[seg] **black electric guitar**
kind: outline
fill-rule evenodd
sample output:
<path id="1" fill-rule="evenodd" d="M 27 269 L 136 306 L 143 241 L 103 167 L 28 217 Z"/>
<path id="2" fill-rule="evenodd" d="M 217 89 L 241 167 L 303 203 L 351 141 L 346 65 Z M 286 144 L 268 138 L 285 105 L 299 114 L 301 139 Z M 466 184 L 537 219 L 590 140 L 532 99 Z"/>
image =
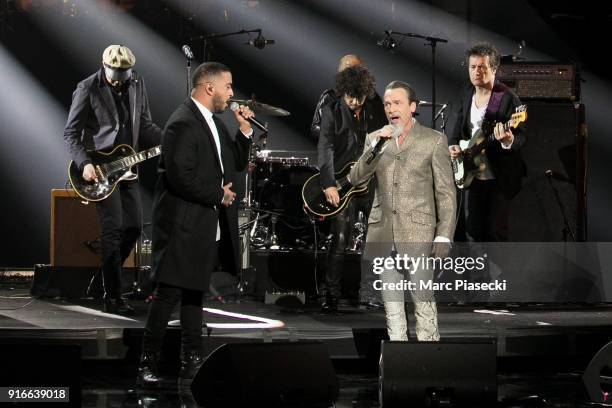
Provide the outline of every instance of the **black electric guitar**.
<path id="1" fill-rule="evenodd" d="M 486 170 L 486 165 L 483 159 L 486 149 L 490 143 L 496 140 L 493 131 L 495 124 L 486 122 L 483 123 L 480 130 L 469 140 L 462 140 L 458 143 L 461 150 L 461 155 L 457 158 L 452 160 L 453 173 L 456 186 L 461 189 L 468 188 L 476 176 Z M 510 120 L 504 124 L 504 129 L 516 128 L 519 124 L 527 120 L 527 109 L 526 105 L 522 105 L 516 108 L 516 112 L 512 114 Z"/>
<path id="2" fill-rule="evenodd" d="M 75 163 L 71 160 L 68 171 L 69 179 L 72 186 L 77 195 L 83 199 L 89 201 L 101 201 L 107 198 L 114 190 L 119 182 L 123 180 L 133 180 L 137 178 L 137 175 L 131 171 L 132 166 L 153 157 L 158 156 L 161 152 L 161 145 L 136 153 L 130 146 L 122 144 L 113 149 L 110 153 L 98 152 L 90 152 L 89 154 L 97 176 L 99 180 L 89 182 L 83 179 L 82 172 Z"/>
<path id="3" fill-rule="evenodd" d="M 328 202 L 322 189 L 320 183 L 320 173 L 315 174 L 304 183 L 302 190 L 302 196 L 305 210 L 313 215 L 325 218 L 334 216 L 340 213 L 348 204 L 353 196 L 368 193 L 368 183 L 358 186 L 354 186 L 348 181 L 347 176 L 355 162 L 350 162 L 338 172 L 334 174 L 340 200 L 336 208 Z"/>

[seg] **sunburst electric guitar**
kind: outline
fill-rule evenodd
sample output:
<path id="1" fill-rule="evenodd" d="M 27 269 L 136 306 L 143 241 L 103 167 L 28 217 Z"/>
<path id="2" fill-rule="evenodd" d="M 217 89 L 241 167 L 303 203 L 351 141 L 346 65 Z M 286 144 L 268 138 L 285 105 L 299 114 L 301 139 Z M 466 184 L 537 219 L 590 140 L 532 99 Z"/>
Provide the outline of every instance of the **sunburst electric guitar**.
<path id="1" fill-rule="evenodd" d="M 489 134 L 488 129 L 493 129 L 494 124 L 489 124 L 483 123 L 480 130 L 469 140 L 462 140 L 458 143 L 461 150 L 460 156 L 452 161 L 455 184 L 459 189 L 468 188 L 476 176 L 486 170 L 486 165 L 483 159 L 489 144 L 496 140 L 492 130 Z M 514 129 L 521 123 L 527 121 L 527 109 L 526 105 L 520 105 L 516 110 L 508 122 L 504 123 L 504 129 Z"/>
<path id="2" fill-rule="evenodd" d="M 68 171 L 70 182 L 77 195 L 83 199 L 89 201 L 101 201 L 107 198 L 114 190 L 119 182 L 125 180 L 133 180 L 137 178 L 137 175 L 131 171 L 132 166 L 151 158 L 158 156 L 161 152 L 161 146 L 157 146 L 147 150 L 136 153 L 130 146 L 122 144 L 113 149 L 110 153 L 98 152 L 88 152 L 96 173 L 98 180 L 89 182 L 83 179 L 82 172 L 76 164 L 71 160 Z"/>

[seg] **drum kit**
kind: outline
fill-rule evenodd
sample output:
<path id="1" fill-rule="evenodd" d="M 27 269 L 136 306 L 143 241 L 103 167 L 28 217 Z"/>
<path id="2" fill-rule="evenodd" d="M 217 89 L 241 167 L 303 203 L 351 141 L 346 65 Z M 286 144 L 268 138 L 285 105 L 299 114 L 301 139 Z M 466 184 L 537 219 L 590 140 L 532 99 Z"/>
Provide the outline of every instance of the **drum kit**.
<path id="1" fill-rule="evenodd" d="M 246 173 L 245 194 L 241 204 L 240 233 L 244 236 L 243 247 L 258 249 L 321 249 L 324 245 L 321 233 L 322 223 L 309 216 L 303 209 L 302 187 L 306 180 L 318 172 L 317 168 L 311 164 L 311 152 L 303 151 L 267 150 L 265 146 L 267 134 L 263 134 L 258 141 L 252 145 L 248 169 Z M 253 100 L 233 100 L 241 104 L 249 106 L 256 115 L 269 116 L 286 116 L 290 114 L 288 111 Z"/>

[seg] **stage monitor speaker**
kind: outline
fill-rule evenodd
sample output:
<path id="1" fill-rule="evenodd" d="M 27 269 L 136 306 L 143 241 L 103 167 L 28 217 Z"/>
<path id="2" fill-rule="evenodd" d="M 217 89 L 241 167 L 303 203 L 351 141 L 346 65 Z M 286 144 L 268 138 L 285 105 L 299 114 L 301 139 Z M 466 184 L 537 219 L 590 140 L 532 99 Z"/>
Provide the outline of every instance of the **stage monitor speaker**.
<path id="1" fill-rule="evenodd" d="M 493 407 L 497 405 L 496 354 L 497 348 L 495 339 L 479 339 L 465 340 L 446 340 L 439 342 L 382 342 L 381 352 L 379 386 L 379 400 L 382 408 L 399 407 Z"/>
<path id="2" fill-rule="evenodd" d="M 531 102 L 527 106 L 528 119 L 526 123 L 526 143 L 520 150 L 527 167 L 527 177 L 523 179 L 523 185 L 519 194 L 513 199 L 509 225 L 509 240 L 523 242 L 552 242 L 572 239 L 566 228 L 563 215 L 565 213 L 570 227 L 577 241 L 584 241 L 586 237 L 586 129 L 584 122 L 584 105 L 571 103 Z M 553 171 L 550 177 L 545 174 L 549 170 Z"/>
<path id="3" fill-rule="evenodd" d="M 199 405 L 212 407 L 285 406 L 328 407 L 337 400 L 339 392 L 339 383 L 332 365 L 325 345 L 317 342 L 276 342 L 272 343 L 243 343 L 225 344 L 213 351 L 206 359 L 194 379 L 191 388 L 194 398 Z"/>
<path id="4" fill-rule="evenodd" d="M 594 403 L 605 404 L 609 404 L 612 400 L 612 341 L 603 347 L 598 351 L 590 362 L 583 375 L 583 383 L 590 399 Z"/>
<path id="5" fill-rule="evenodd" d="M 4 336 L 0 341 L 0 383 L 2 387 L 9 387 L 3 389 L 0 406 L 21 407 L 43 407 L 52 408 L 57 407 L 64 408 L 81 407 L 81 381 L 82 367 L 81 346 L 64 344 L 43 344 L 47 340 L 38 339 L 33 336 L 17 343 L 12 336 Z M 19 395 L 14 391 L 20 390 Z"/>
<path id="6" fill-rule="evenodd" d="M 97 217 L 95 203 L 84 204 L 73 190 L 59 189 L 51 189 L 51 217 L 50 240 L 50 263 L 52 267 L 99 267 L 101 261 L 100 229 Z M 134 252 L 132 252 L 123 266 L 130 267 L 135 266 L 134 257 Z"/>

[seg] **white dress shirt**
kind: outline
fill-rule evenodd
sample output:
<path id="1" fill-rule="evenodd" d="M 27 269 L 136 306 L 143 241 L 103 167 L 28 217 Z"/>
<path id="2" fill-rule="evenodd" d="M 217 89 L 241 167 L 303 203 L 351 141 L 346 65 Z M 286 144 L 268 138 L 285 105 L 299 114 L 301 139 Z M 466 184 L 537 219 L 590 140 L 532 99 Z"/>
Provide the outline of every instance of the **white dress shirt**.
<path id="1" fill-rule="evenodd" d="M 191 98 L 202 114 L 206 121 L 211 131 L 217 150 L 217 152 L 222 173 L 224 174 L 224 170 L 222 158 L 221 153 L 221 148 L 219 134 L 218 130 L 215 123 L 213 119 L 213 113 L 207 108 L 202 104 L 195 99 Z M 221 235 L 219 221 L 217 223 L 216 241 L 220 241 Z M 242 134 L 249 139 L 253 133 L 252 128 L 248 135 Z M 222 178 L 221 186 L 222 188 L 224 184 L 224 180 Z"/>

